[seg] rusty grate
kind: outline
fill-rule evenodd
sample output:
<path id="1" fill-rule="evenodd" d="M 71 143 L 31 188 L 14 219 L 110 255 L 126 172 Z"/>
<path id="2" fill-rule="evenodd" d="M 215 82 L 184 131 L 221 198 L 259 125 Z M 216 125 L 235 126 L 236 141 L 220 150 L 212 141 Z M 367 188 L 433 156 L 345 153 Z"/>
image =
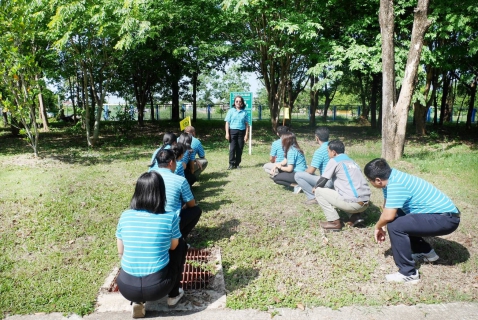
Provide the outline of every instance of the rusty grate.
<path id="1" fill-rule="evenodd" d="M 186 262 L 183 269 L 183 276 L 181 282 L 181 286 L 184 290 L 188 290 L 205 289 L 208 285 L 212 275 L 210 271 L 204 270 L 200 267 L 198 265 L 209 262 L 211 258 L 211 252 L 207 250 L 201 249 L 194 249 L 190 248 L 187 252 L 186 258 Z M 114 278 L 108 289 L 108 292 L 118 292 L 118 288 L 116 280 L 118 276 L 121 269 L 119 269 Z"/>
<path id="2" fill-rule="evenodd" d="M 207 250 L 201 249 L 195 249 L 189 248 L 186 257 L 186 263 L 184 264 L 183 275 L 181 282 L 181 287 L 185 290 L 205 289 L 208 285 L 211 277 L 211 272 L 203 269 L 200 265 L 209 261 L 211 257 L 211 252 Z"/>

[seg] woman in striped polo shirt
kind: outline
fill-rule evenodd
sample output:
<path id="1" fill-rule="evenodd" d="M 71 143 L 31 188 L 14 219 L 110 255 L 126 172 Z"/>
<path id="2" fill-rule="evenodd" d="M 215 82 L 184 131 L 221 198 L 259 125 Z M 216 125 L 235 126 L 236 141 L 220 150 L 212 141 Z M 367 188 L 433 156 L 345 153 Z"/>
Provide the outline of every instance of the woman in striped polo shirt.
<path id="1" fill-rule="evenodd" d="M 120 293 L 133 304 L 132 318 L 140 318 L 145 316 L 144 302 L 157 300 L 168 295 L 168 306 L 175 306 L 185 293 L 180 287 L 180 282 L 187 249 L 179 228 L 179 212 L 165 212 L 165 186 L 161 175 L 154 171 L 140 175 L 136 184 L 135 191 L 130 204 L 130 209 L 123 212 L 119 221 L 116 232 L 118 252 L 121 262 L 121 269 L 117 281 Z"/>
<path id="2" fill-rule="evenodd" d="M 291 132 L 286 132 L 281 136 L 282 142 L 282 147 L 284 151 L 286 158 L 282 161 L 276 164 L 271 170 L 271 174 L 273 174 L 276 168 L 279 170 L 279 174 L 275 175 L 273 179 L 275 183 L 283 185 L 289 187 L 296 185 L 296 182 L 294 178 L 295 173 L 305 171 L 307 168 L 306 159 L 302 150 L 298 144 L 296 138 L 295 134 Z"/>

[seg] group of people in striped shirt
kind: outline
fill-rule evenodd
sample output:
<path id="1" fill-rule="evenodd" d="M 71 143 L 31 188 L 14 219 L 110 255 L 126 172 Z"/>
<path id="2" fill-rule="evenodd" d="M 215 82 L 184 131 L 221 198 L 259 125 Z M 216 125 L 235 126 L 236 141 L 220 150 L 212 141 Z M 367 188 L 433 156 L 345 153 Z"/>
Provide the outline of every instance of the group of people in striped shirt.
<path id="1" fill-rule="evenodd" d="M 133 318 L 145 317 L 145 302 L 159 299 L 168 295 L 167 305 L 175 306 L 185 293 L 180 287 L 180 281 L 188 247 L 187 238 L 200 219 L 202 212 L 195 200 L 191 187 L 207 166 L 204 150 L 200 141 L 196 139 L 194 127 L 188 126 L 179 137 L 169 131 L 163 137 L 163 145 L 154 152 L 148 172 L 141 175 L 136 184 L 135 191 L 130 204 L 130 208 L 122 213 L 116 231 L 118 253 L 121 259 L 121 269 L 117 279 L 119 292 L 133 304 L 132 314 Z"/>
<path id="2" fill-rule="evenodd" d="M 286 126 L 278 126 L 277 133 L 280 138 L 272 143 L 270 154 L 270 161 L 262 167 L 278 185 L 294 188 L 294 193 L 304 192 L 307 196 L 306 205 L 320 205 L 327 220 L 319 224 L 326 231 L 340 231 L 343 227 L 337 208 L 348 215 L 347 225 L 355 228 L 364 224 L 363 212 L 369 207 L 371 192 L 368 183 L 375 187 L 383 190 L 384 199 L 383 210 L 374 228 L 374 237 L 377 243 L 383 243 L 388 229 L 394 260 L 399 271 L 386 276 L 387 281 L 417 283 L 420 278 L 416 265 L 416 261 L 432 262 L 438 260 L 438 255 L 423 237 L 446 235 L 455 231 L 460 222 L 460 212 L 449 197 L 425 180 L 390 167 L 385 159 L 379 158 L 370 161 L 364 168 L 364 174 L 354 161 L 346 155 L 344 143 L 338 140 L 329 141 L 329 131 L 327 127 L 320 127 L 315 130 L 315 140 L 320 146 L 314 153 L 311 164 L 307 167 L 305 156 L 298 143 L 295 135 Z M 318 168 L 319 174 L 315 174 Z"/>

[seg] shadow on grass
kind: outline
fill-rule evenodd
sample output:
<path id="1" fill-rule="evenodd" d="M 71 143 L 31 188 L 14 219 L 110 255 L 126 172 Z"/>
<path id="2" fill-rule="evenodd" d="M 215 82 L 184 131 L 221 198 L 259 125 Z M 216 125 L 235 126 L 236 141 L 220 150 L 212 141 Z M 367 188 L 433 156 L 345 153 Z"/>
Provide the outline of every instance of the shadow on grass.
<path id="1" fill-rule="evenodd" d="M 440 257 L 436 262 L 432 262 L 432 264 L 439 265 L 446 265 L 451 266 L 465 262 L 470 259 L 470 254 L 468 249 L 461 244 L 457 242 L 437 237 L 423 237 L 434 249 Z M 392 252 L 391 248 L 386 250 L 384 254 L 386 256 L 391 256 Z M 421 263 L 417 263 L 417 267 L 418 269 Z"/>
<path id="2" fill-rule="evenodd" d="M 225 285 L 229 292 L 231 292 L 247 287 L 249 283 L 259 277 L 259 269 L 251 267 L 236 267 L 232 264 L 227 262 L 223 262 L 223 267 L 225 279 Z"/>
<path id="3" fill-rule="evenodd" d="M 206 243 L 215 243 L 222 239 L 229 238 L 237 233 L 237 229 L 241 222 L 237 219 L 231 219 L 221 223 L 217 226 L 210 227 L 208 226 L 197 226 L 193 229 L 192 234 L 194 238 L 194 242 L 198 244 L 199 247 L 207 247 Z"/>

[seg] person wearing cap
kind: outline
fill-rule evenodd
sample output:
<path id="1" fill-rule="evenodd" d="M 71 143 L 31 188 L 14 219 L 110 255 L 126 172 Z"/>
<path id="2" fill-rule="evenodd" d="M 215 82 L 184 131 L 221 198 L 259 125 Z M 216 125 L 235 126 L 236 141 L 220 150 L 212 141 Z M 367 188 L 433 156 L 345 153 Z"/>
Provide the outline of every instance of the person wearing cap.
<path id="1" fill-rule="evenodd" d="M 169 149 L 158 151 L 155 160 L 158 168 L 156 169 L 150 168 L 150 171 L 154 170 L 160 174 L 164 181 L 166 189 L 166 205 L 165 210 L 168 212 L 176 212 L 180 209 L 180 231 L 185 240 L 199 220 L 202 213 L 201 207 L 197 206 L 189 185 L 186 179 L 178 175 L 174 174 L 177 165 L 175 155 L 173 151 Z"/>
<path id="2" fill-rule="evenodd" d="M 193 173 L 196 177 L 196 181 L 199 176 L 207 167 L 209 161 L 205 157 L 205 153 L 204 149 L 200 140 L 196 138 L 196 132 L 194 126 L 188 126 L 184 129 L 184 133 L 188 133 L 192 135 L 192 140 L 191 144 L 192 152 L 190 156 L 190 164 L 193 169 Z M 195 158 L 197 154 L 199 158 Z"/>
<path id="3" fill-rule="evenodd" d="M 431 246 L 422 237 L 447 235 L 453 232 L 458 228 L 460 221 L 460 212 L 449 197 L 425 180 L 390 167 L 386 160 L 381 158 L 376 158 L 365 165 L 364 172 L 368 180 L 374 187 L 382 189 L 384 197 L 383 211 L 374 229 L 374 237 L 377 243 L 385 242 L 386 228 L 388 232 L 394 260 L 399 270 L 395 273 L 386 275 L 386 280 L 390 282 L 397 282 L 418 283 L 420 279 L 419 273 L 415 266 L 415 260 L 423 260 L 427 262 L 437 261 L 439 257 Z"/>
<path id="4" fill-rule="evenodd" d="M 339 215 L 336 210 L 336 207 L 348 215 L 349 219 L 347 223 L 350 227 L 355 227 L 364 222 L 360 214 L 368 208 L 371 192 L 366 180 L 361 171 L 360 167 L 349 157 L 345 153 L 345 147 L 342 141 L 337 140 L 329 141 L 328 148 L 329 161 L 313 190 L 316 200 L 323 210 L 328 222 L 320 222 L 320 226 L 327 231 L 339 231 L 343 228 Z M 332 189 L 325 187 L 329 180 L 333 181 L 334 188 Z"/>

